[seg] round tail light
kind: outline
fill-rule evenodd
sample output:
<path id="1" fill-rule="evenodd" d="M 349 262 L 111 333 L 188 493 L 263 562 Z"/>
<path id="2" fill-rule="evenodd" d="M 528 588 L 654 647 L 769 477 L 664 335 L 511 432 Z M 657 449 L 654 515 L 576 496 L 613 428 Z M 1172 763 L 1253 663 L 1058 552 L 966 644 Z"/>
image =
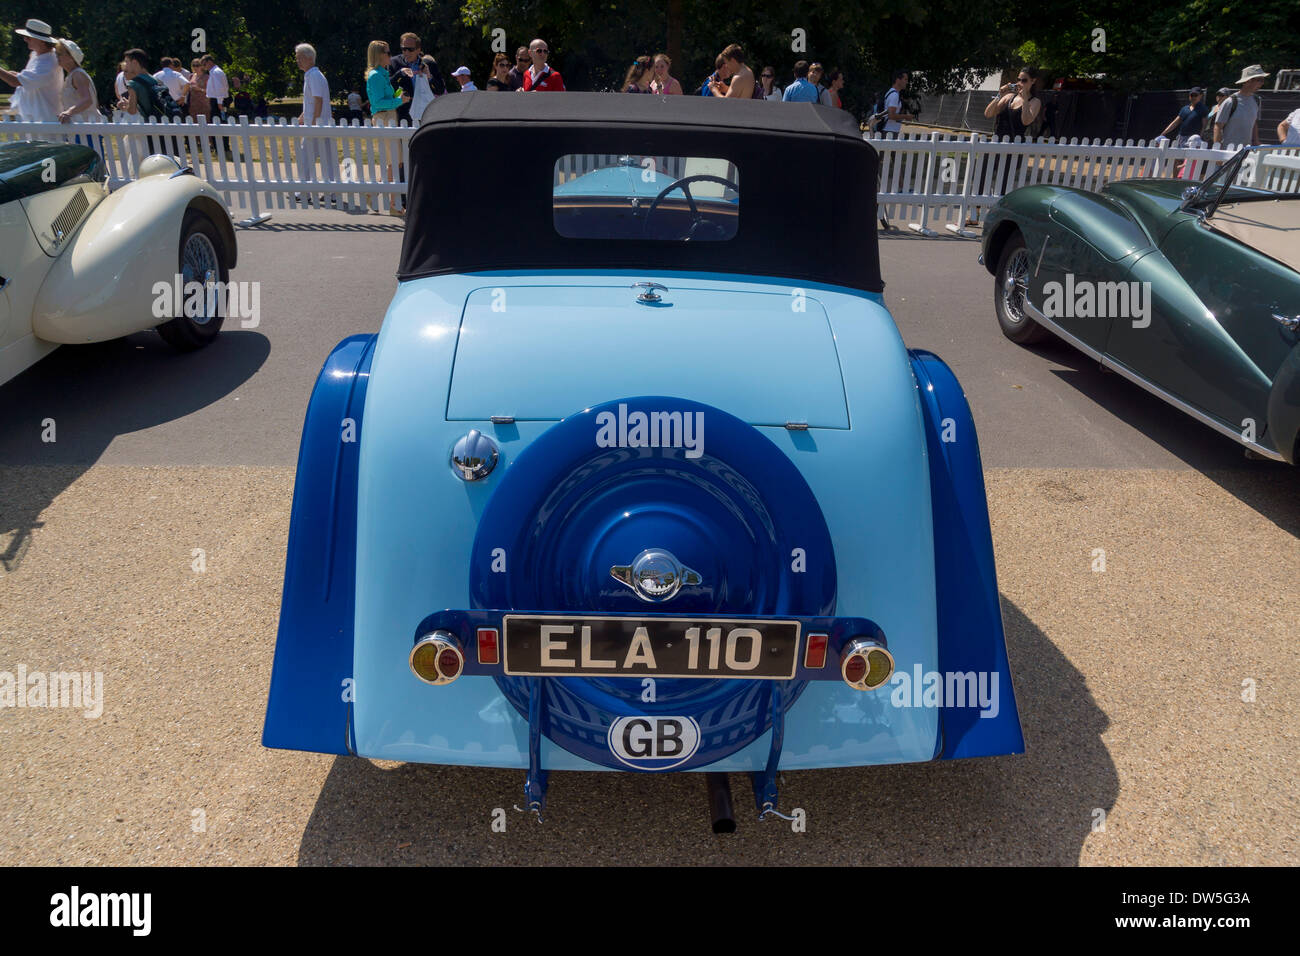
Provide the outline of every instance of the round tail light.
<path id="1" fill-rule="evenodd" d="M 448 684 L 460 676 L 464 665 L 464 658 L 459 646 L 459 641 L 451 631 L 437 630 L 421 638 L 412 649 L 409 660 L 410 668 L 417 678 L 426 683 L 437 686 Z"/>
<path id="2" fill-rule="evenodd" d="M 862 638 L 856 638 L 849 641 L 842 650 L 841 671 L 844 681 L 855 689 L 862 691 L 874 690 L 887 683 L 894 671 L 895 662 L 889 651 L 881 644 L 873 640 Z"/>

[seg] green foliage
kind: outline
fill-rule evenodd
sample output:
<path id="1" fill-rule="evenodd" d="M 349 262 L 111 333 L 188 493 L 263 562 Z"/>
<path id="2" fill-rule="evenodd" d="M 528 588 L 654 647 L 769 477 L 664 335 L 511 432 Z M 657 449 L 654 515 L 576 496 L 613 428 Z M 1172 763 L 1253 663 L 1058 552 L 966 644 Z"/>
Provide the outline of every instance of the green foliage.
<path id="1" fill-rule="evenodd" d="M 680 0 L 682 46 L 672 71 L 688 91 L 697 91 L 719 51 L 733 40 L 745 47 L 751 67 L 775 66 L 779 83 L 788 83 L 796 59 L 816 60 L 846 73 L 845 101 L 862 115 L 896 69 L 909 68 L 921 93 L 951 90 L 988 71 L 1037 63 L 1052 77 L 1104 73 L 1109 84 L 1122 88 L 1166 88 L 1197 83 L 1229 86 L 1247 63 L 1261 63 L 1268 69 L 1299 67 L 1300 5 L 1296 0 L 1187 0 L 1142 5 L 1126 0 L 1067 0 L 1025 5 L 1005 0 L 766 0 L 762 3 L 727 4 L 714 0 Z M 139 45 L 156 61 L 164 55 L 192 58 L 197 28 L 226 71 L 249 75 L 254 94 L 297 96 L 302 82 L 291 53 L 297 42 L 312 42 L 335 95 L 363 86 L 367 43 L 382 38 L 396 51 L 401 32 L 420 34 L 425 52 L 436 56 L 445 75 L 464 63 L 481 86 L 489 73 L 496 30 L 503 30 L 506 55 L 540 35 L 552 46 L 552 62 L 572 89 L 617 90 L 635 56 L 666 50 L 670 2 L 605 0 L 407 0 L 403 3 L 239 0 L 216 3 L 193 0 L 49 0 L 19 9 L 16 0 L 1 0 L 0 23 L 8 44 L 0 42 L 5 65 L 21 67 L 27 57 L 25 46 L 11 31 L 33 13 L 81 44 L 102 99 L 110 95 L 122 50 Z M 1093 29 L 1106 30 L 1106 51 L 1093 51 Z M 801 30 L 807 49 L 792 49 Z"/>

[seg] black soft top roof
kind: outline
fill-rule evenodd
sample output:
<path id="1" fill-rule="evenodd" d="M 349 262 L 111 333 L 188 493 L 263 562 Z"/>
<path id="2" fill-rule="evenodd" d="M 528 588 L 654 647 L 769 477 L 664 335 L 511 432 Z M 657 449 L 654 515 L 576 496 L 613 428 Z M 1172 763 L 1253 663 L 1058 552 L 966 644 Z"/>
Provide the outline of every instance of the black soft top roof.
<path id="1" fill-rule="evenodd" d="M 425 112 L 423 126 L 411 137 L 408 216 L 398 276 L 401 280 L 454 272 L 549 269 L 644 269 L 756 274 L 881 292 L 876 230 L 877 156 L 848 112 L 806 104 L 773 103 L 760 100 L 724 101 L 711 97 L 584 93 L 505 95 L 483 91 L 442 96 Z M 567 154 L 616 154 L 718 158 L 736 164 L 740 186 L 739 230 L 732 240 L 717 242 L 677 242 L 564 238 L 554 228 L 552 194 L 556 159 Z"/>

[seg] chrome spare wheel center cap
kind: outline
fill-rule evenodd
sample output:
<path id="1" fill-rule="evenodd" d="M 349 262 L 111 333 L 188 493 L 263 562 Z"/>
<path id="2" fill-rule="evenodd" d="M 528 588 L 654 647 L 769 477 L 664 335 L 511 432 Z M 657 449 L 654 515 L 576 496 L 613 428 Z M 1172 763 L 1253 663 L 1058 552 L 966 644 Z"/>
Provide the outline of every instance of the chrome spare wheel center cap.
<path id="1" fill-rule="evenodd" d="M 661 549 L 647 549 L 639 554 L 629 566 L 612 566 L 611 574 L 615 579 L 630 587 L 639 598 L 648 602 L 661 602 L 669 600 L 676 595 L 682 586 L 699 585 L 703 580 L 697 572 L 682 565 L 671 553 Z"/>

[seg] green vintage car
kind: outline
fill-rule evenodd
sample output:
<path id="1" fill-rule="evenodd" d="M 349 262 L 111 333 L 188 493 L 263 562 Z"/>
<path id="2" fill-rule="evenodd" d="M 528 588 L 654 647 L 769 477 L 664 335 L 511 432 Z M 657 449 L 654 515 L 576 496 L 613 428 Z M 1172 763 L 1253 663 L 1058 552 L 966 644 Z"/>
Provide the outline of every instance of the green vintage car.
<path id="1" fill-rule="evenodd" d="M 1263 146 L 1243 149 L 1200 184 L 1184 179 L 1135 178 L 1108 184 L 1098 194 L 1063 186 L 1035 185 L 1009 192 L 993 209 L 984 226 L 981 261 L 995 278 L 995 310 L 1002 332 L 1015 343 L 1030 344 L 1055 334 L 1097 361 L 1261 456 L 1297 464 L 1300 452 L 1300 147 Z"/>

